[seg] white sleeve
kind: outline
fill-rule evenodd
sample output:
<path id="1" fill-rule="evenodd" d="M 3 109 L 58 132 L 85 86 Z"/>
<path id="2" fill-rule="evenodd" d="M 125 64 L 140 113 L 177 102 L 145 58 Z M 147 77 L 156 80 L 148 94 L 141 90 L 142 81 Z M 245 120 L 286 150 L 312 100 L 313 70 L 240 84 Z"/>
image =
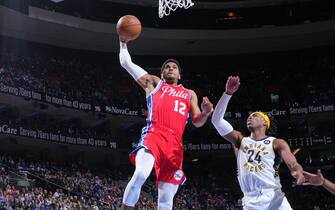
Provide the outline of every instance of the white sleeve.
<path id="1" fill-rule="evenodd" d="M 212 116 L 212 122 L 215 127 L 221 136 L 224 136 L 228 134 L 233 131 L 233 128 L 229 122 L 224 119 L 224 114 L 225 114 L 228 103 L 231 97 L 231 96 L 224 93 L 217 104 Z"/>
<path id="2" fill-rule="evenodd" d="M 136 81 L 147 73 L 144 69 L 137 65 L 133 63 L 130 55 L 127 48 L 127 44 L 125 43 L 120 42 L 120 49 L 119 58 L 121 66 L 127 70 L 127 71 Z"/>

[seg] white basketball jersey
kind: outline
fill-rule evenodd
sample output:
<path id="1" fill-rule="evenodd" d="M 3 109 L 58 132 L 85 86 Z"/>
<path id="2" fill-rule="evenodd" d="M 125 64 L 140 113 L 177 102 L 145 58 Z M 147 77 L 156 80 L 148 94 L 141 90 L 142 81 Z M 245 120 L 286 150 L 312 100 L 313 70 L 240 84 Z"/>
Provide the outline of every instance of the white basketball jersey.
<path id="1" fill-rule="evenodd" d="M 278 173 L 279 164 L 281 159 L 277 157 L 273 149 L 273 145 L 274 137 L 267 137 L 262 140 L 254 140 L 249 137 L 244 137 L 241 142 L 241 145 L 239 149 L 237 158 L 238 172 L 238 178 L 241 188 L 242 192 L 246 193 L 256 191 L 263 189 L 272 189 L 281 188 L 280 180 Z"/>

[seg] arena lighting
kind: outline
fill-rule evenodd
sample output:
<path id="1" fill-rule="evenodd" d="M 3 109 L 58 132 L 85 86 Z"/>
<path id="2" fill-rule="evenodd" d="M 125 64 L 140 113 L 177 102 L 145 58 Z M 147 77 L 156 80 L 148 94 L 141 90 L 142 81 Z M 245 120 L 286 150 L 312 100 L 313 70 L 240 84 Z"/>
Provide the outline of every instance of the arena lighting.
<path id="1" fill-rule="evenodd" d="M 200 160 L 198 158 L 194 158 L 193 160 L 192 158 L 192 162 L 198 162 Z"/>
<path id="2" fill-rule="evenodd" d="M 55 3 L 58 3 L 63 1 L 65 0 L 49 0 Z"/>
<path id="3" fill-rule="evenodd" d="M 224 15 L 224 20 L 232 20 L 241 19 L 241 15 L 240 17 L 236 12 L 232 11 L 228 11 L 230 12 L 225 12 Z"/>
<path id="4" fill-rule="evenodd" d="M 233 17 L 237 15 L 233 12 L 228 12 L 227 11 L 226 16 L 231 17 Z"/>

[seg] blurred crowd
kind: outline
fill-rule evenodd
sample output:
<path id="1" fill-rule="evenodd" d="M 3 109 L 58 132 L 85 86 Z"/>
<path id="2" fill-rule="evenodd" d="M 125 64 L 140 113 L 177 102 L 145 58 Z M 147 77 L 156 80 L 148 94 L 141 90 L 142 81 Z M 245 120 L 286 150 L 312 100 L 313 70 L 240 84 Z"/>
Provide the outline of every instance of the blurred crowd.
<path id="1" fill-rule="evenodd" d="M 332 104 L 335 100 L 335 71 L 334 55 L 325 53 L 326 49 L 317 49 L 319 54 L 315 55 L 312 50 L 293 52 L 233 57 L 195 59 L 189 58 L 176 58 L 181 61 L 183 69 L 182 82 L 185 86 L 194 89 L 200 98 L 207 95 L 215 104 L 221 95 L 224 89 L 226 78 L 231 75 L 238 75 L 243 83 L 240 89 L 236 94 L 239 100 L 232 100 L 233 111 L 239 112 L 260 109 L 264 110 L 283 109 L 290 107 L 300 107 L 314 105 Z M 126 107 L 135 109 L 140 108 L 145 108 L 145 98 L 144 93 L 131 77 L 123 70 L 118 63 L 117 55 L 105 54 L 99 54 L 83 56 L 79 52 L 67 54 L 64 50 L 52 54 L 52 47 L 36 47 L 36 51 L 24 53 L 7 50 L 1 51 L 0 68 L 0 78 L 2 83 L 16 87 L 20 87 L 64 99 L 89 103 L 93 105 Z M 153 59 L 134 56 L 135 62 L 144 68 L 155 65 L 157 69 L 150 73 L 159 74 L 159 65 L 156 60 L 152 65 L 149 60 Z M 327 51 L 334 49 L 330 47 Z M 210 71 L 204 70 L 210 68 Z"/>
<path id="2" fill-rule="evenodd" d="M 88 209 L 97 210 L 108 209 L 119 210 L 122 202 L 123 191 L 130 175 L 125 173 L 118 177 L 118 176 L 94 169 L 94 172 L 80 164 L 72 162 L 64 163 L 58 163 L 39 160 L 34 157 L 23 157 L 16 155 L 1 154 L 0 159 L 0 209 Z M 232 165 L 224 163 L 229 165 L 224 171 L 218 170 L 214 167 L 215 163 L 205 165 L 198 168 L 207 172 L 201 173 L 195 169 L 190 173 L 188 183 L 180 188 L 174 200 L 174 210 L 242 210 L 242 205 L 241 200 L 242 196 L 236 179 L 233 175 Z M 335 209 L 335 200 L 333 196 L 321 187 L 291 187 L 292 179 L 286 168 L 282 167 L 286 170 L 281 172 L 281 177 L 283 188 L 293 208 L 299 210 L 331 210 Z M 137 205 L 137 209 L 142 210 L 151 210 L 156 208 L 157 192 L 152 176 L 142 188 L 142 193 L 139 201 Z M 323 172 L 331 181 L 334 177 L 334 166 L 330 167 L 324 168 Z M 20 181 L 27 179 L 30 180 L 30 185 L 25 186 L 19 185 Z M 310 170 L 314 170 L 307 166 L 305 169 Z"/>
<path id="3" fill-rule="evenodd" d="M 0 159 L 1 166 L 3 164 L 1 177 L 4 177 L 4 180 L 10 180 L 9 171 L 20 175 L 31 180 L 35 180 L 31 186 L 21 187 L 14 186 L 15 182 L 5 181 L 0 183 L 2 187 L 0 196 L 0 207 L 11 207 L 14 209 L 20 208 L 55 209 L 119 209 L 122 201 L 122 195 L 125 184 L 125 180 L 117 180 L 107 175 L 94 175 L 87 169 L 74 163 L 61 165 L 52 162 L 24 159 L 16 156 L 2 155 Z M 140 202 L 141 204 L 147 199 L 143 198 Z M 153 204 L 148 202 L 146 205 L 148 207 Z"/>
<path id="4" fill-rule="evenodd" d="M 24 209 L 28 208 L 47 209 L 115 209 L 119 210 L 122 202 L 123 191 L 129 177 L 123 174 L 123 179 L 118 179 L 114 176 L 99 172 L 99 175 L 95 174 L 88 169 L 75 163 L 60 165 L 55 163 L 27 158 L 23 159 L 17 156 L 1 155 L 0 158 L 1 169 L 0 178 L 0 208 L 12 209 Z M 227 192 L 220 191 L 219 183 L 208 183 L 215 181 L 213 177 L 201 186 L 192 181 L 180 189 L 175 199 L 175 210 L 200 210 L 204 209 L 240 210 L 241 205 Z M 143 189 L 140 200 L 137 205 L 137 208 L 143 210 L 151 210 L 156 208 L 157 192 L 153 179 L 149 179 Z M 31 186 L 16 186 L 10 173 L 18 175 L 15 177 L 28 178 L 31 180 L 35 180 Z M 212 190 L 214 185 L 216 190 Z"/>
<path id="5" fill-rule="evenodd" d="M 119 77 L 117 72 L 111 70 L 111 66 L 105 67 L 101 64 L 86 63 L 80 60 L 74 58 L 67 60 L 60 58 L 49 57 L 47 58 L 38 56 L 34 57 L 25 56 L 23 57 L 10 53 L 2 53 L 1 57 L 0 72 L 0 78 L 3 83 L 15 87 L 20 87 L 40 93 L 44 93 L 48 95 L 68 100 L 75 100 L 96 105 L 121 105 L 136 104 L 134 100 L 130 101 L 132 97 L 126 97 L 132 90 L 130 85 L 131 83 L 125 76 Z M 118 81 L 116 84 L 114 81 Z"/>
<path id="6" fill-rule="evenodd" d="M 202 58 L 192 57 L 177 57 L 183 67 L 181 84 L 196 91 L 200 100 L 204 96 L 208 96 L 214 105 L 217 102 L 225 87 L 226 78 L 231 75 L 237 75 L 241 77 L 242 85 L 231 101 L 228 111 L 238 113 L 246 113 L 253 110 L 286 110 L 289 114 L 289 108 L 296 108 L 309 106 L 334 105 L 335 97 L 335 58 L 333 54 L 329 53 L 334 47 L 321 48 L 279 53 L 216 57 L 206 57 Z M 144 92 L 119 64 L 118 56 L 114 54 L 68 50 L 2 37 L 3 43 L 0 61 L 0 83 L 14 87 L 19 87 L 62 99 L 75 100 L 99 106 L 105 111 L 104 106 L 114 106 L 136 110 L 146 109 L 145 96 Z M 33 129 L 38 129 L 54 133 L 85 138 L 91 137 L 101 139 L 114 139 L 116 135 L 124 135 L 128 139 L 134 139 L 134 135 L 144 124 L 135 123 L 131 126 L 126 126 L 119 132 L 112 131 L 111 121 L 104 118 L 105 113 L 99 113 L 99 119 L 89 125 L 83 123 L 81 119 L 68 116 L 61 119 L 49 116 L 45 113 L 38 112 L 28 115 L 20 115 L 18 110 L 11 110 L 11 116 L 7 116 L 3 107 L 1 122 Z M 334 120 L 329 119 L 322 124 L 318 122 L 315 126 L 310 118 L 298 115 L 294 121 L 286 122 L 279 126 L 279 133 L 283 136 L 289 138 L 295 137 L 333 135 L 333 131 L 330 127 Z M 132 56 L 135 62 L 153 74 L 159 74 L 159 67 L 164 58 L 155 56 Z M 187 129 L 185 140 L 200 141 L 218 138 L 214 129 L 210 126 L 206 126 L 207 131 Z M 245 129 L 245 122 L 231 120 L 231 122 L 239 131 Z M 41 106 L 37 100 L 35 106 Z M 284 117 L 288 118 L 288 113 Z"/>

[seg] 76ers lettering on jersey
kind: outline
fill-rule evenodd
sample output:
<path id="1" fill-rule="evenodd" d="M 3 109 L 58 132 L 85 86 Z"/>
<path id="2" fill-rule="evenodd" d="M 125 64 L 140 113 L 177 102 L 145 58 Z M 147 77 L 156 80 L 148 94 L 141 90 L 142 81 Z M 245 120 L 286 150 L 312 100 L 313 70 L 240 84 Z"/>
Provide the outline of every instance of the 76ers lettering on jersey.
<path id="1" fill-rule="evenodd" d="M 190 109 L 190 101 L 191 95 L 189 90 L 185 88 L 181 85 L 175 86 L 169 85 L 168 83 L 161 81 L 154 90 L 147 98 L 148 111 L 147 122 L 148 127 L 162 126 L 168 128 L 172 130 L 177 134 L 182 135 L 187 121 Z"/>

